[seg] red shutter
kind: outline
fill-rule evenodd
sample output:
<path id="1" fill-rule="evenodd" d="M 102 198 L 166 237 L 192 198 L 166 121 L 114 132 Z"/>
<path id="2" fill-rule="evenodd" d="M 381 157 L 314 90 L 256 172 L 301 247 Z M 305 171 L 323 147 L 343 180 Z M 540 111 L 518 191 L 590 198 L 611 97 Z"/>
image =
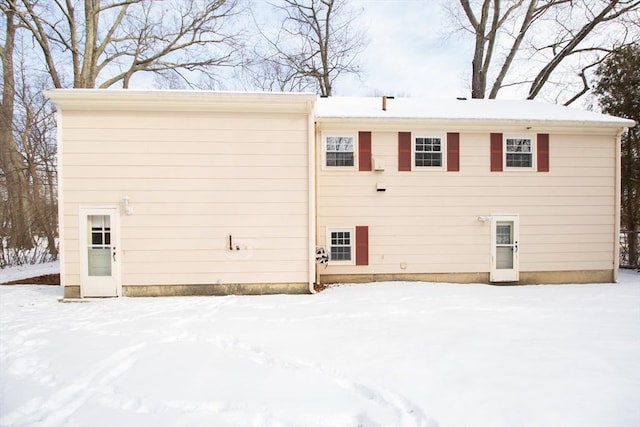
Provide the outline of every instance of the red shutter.
<path id="1" fill-rule="evenodd" d="M 460 133 L 447 133 L 447 171 L 460 171 L 459 158 L 459 141 Z"/>
<path id="2" fill-rule="evenodd" d="M 537 134 L 537 168 L 538 172 L 549 172 L 549 134 Z"/>
<path id="3" fill-rule="evenodd" d="M 368 249 L 369 245 L 368 232 L 368 226 L 356 226 L 355 230 L 356 238 L 355 237 L 356 243 L 355 247 L 356 257 L 356 265 L 368 265 L 369 257 L 369 253 Z"/>
<path id="4" fill-rule="evenodd" d="M 503 137 L 502 133 L 491 133 L 490 138 L 491 146 L 490 150 L 491 168 L 490 170 L 493 172 L 503 170 Z"/>
<path id="5" fill-rule="evenodd" d="M 359 163 L 359 171 L 372 171 L 371 141 L 371 132 L 366 132 L 362 131 L 358 133 L 358 141 Z"/>
<path id="6" fill-rule="evenodd" d="M 398 132 L 398 171 L 411 171 L 411 154 L 412 150 L 411 145 L 411 132 Z"/>

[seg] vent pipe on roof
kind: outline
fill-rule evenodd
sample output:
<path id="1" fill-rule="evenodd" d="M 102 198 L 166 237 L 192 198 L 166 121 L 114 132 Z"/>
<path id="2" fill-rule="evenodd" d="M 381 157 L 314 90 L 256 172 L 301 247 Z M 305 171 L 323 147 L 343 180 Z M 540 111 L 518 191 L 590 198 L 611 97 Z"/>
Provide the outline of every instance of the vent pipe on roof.
<path id="1" fill-rule="evenodd" d="M 382 110 L 385 111 L 387 110 L 387 100 L 390 99 L 394 99 L 394 96 L 382 96 Z"/>

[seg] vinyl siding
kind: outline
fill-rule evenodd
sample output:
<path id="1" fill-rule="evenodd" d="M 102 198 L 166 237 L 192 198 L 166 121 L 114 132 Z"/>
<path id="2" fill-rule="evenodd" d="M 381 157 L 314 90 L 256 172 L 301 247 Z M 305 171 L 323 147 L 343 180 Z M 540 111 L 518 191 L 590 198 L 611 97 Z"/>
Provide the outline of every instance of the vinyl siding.
<path id="1" fill-rule="evenodd" d="M 306 113 L 253 113 L 68 111 L 64 113 L 62 165 L 64 199 L 65 285 L 79 285 L 79 268 L 78 211 L 81 206 L 119 206 L 123 197 L 128 196 L 134 214 L 120 216 L 122 285 L 246 283 L 298 283 L 307 281 L 309 249 L 308 226 L 308 121 Z M 229 234 L 240 250 L 229 251 Z"/>
<path id="2" fill-rule="evenodd" d="M 588 136 L 549 131 L 549 172 L 525 171 L 491 171 L 491 132 L 466 132 L 462 129 L 440 129 L 447 132 L 460 132 L 460 171 L 452 174 L 442 170 L 414 170 L 410 172 L 398 172 L 398 131 L 380 131 L 372 133 L 372 156 L 384 160 L 385 170 L 381 172 L 318 170 L 318 205 L 317 242 L 324 242 L 326 227 L 369 226 L 369 266 L 329 266 L 319 274 L 459 273 L 486 272 L 490 270 L 490 225 L 477 221 L 478 216 L 496 214 L 518 214 L 520 226 L 520 271 L 613 270 L 615 206 L 615 136 Z M 375 192 L 376 182 L 385 182 L 386 192 Z M 405 126 L 400 131 L 429 132 L 421 128 L 409 129 Z M 329 123 L 323 123 L 322 132 L 333 132 Z"/>

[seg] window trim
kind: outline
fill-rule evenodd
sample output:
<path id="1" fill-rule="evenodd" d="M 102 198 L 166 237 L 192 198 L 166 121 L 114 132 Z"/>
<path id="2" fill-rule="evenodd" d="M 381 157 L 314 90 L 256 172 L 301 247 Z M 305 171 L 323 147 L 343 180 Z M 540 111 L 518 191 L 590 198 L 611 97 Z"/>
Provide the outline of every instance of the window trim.
<path id="1" fill-rule="evenodd" d="M 350 132 L 343 133 L 327 133 L 322 135 L 322 170 L 359 170 L 358 157 L 358 151 L 359 147 L 358 140 L 358 133 Z M 328 166 L 326 162 L 327 162 L 327 139 L 330 137 L 348 137 L 352 138 L 353 142 L 353 166 Z"/>
<path id="2" fill-rule="evenodd" d="M 447 140 L 446 133 L 430 133 L 422 132 L 416 133 L 412 132 L 411 143 L 411 165 L 413 171 L 447 171 Z M 441 166 L 416 166 L 416 142 L 418 138 L 438 138 L 441 142 L 441 148 L 440 152 L 441 156 Z"/>
<path id="3" fill-rule="evenodd" d="M 327 227 L 326 232 L 326 238 L 330 265 L 356 265 L 356 236 L 355 227 Z M 350 240 L 351 260 L 333 260 L 331 257 L 331 247 L 332 249 L 331 240 L 331 235 L 335 232 L 346 232 L 350 233 Z"/>
<path id="4" fill-rule="evenodd" d="M 537 141 L 536 136 L 529 134 L 503 134 L 503 171 L 535 171 L 536 169 Z M 530 154 L 531 160 L 531 166 L 524 167 L 516 166 L 509 166 L 507 162 L 507 139 L 526 139 L 530 141 L 531 150 Z"/>

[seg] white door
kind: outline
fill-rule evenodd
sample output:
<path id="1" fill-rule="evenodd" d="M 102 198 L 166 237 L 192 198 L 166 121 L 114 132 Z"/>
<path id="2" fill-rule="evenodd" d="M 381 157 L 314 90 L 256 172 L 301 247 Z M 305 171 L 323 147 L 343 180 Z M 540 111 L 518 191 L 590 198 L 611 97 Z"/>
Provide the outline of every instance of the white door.
<path id="1" fill-rule="evenodd" d="M 118 213 L 116 208 L 94 208 L 80 210 L 81 270 L 81 297 L 111 297 L 119 295 L 119 254 L 117 250 L 117 225 Z"/>
<path id="2" fill-rule="evenodd" d="M 510 282 L 517 281 L 519 277 L 518 261 L 519 255 L 518 241 L 519 237 L 518 226 L 518 215 L 498 215 L 492 217 L 491 246 L 492 244 L 492 262 L 490 274 L 490 280 L 493 282 Z"/>

